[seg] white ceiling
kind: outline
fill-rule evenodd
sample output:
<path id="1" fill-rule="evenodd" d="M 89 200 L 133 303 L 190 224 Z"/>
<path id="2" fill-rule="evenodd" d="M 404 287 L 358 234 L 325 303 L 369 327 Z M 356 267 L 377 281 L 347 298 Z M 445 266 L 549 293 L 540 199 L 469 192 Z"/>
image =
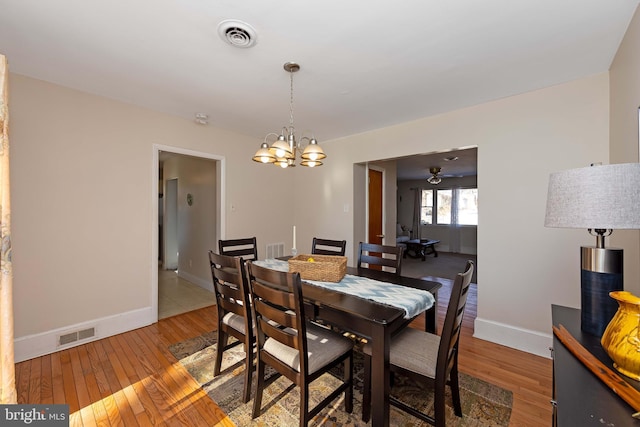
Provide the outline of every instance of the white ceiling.
<path id="1" fill-rule="evenodd" d="M 289 123 L 289 74 L 282 69 L 286 61 L 299 62 L 301 69 L 295 76 L 294 118 L 298 135 L 311 131 L 320 142 L 437 114 L 607 71 L 639 0 L 408 0 L 396 1 L 366 0 L 306 2 L 293 0 L 62 0 L 50 1 L 0 0 L 0 52 L 9 59 L 10 71 L 190 119 L 198 112 L 208 113 L 211 126 L 230 129 L 256 138 L 256 148 L 266 133 L 278 131 Z M 256 45 L 243 50 L 225 43 L 216 32 L 219 22 L 231 18 L 249 23 L 257 33 Z"/>
<path id="2" fill-rule="evenodd" d="M 447 151 L 447 152 L 405 157 L 396 159 L 397 177 L 398 181 L 407 180 L 426 179 L 431 176 L 430 167 L 440 167 L 441 169 L 438 175 L 443 178 L 473 176 L 477 174 L 477 148 L 470 148 L 468 149 Z"/>

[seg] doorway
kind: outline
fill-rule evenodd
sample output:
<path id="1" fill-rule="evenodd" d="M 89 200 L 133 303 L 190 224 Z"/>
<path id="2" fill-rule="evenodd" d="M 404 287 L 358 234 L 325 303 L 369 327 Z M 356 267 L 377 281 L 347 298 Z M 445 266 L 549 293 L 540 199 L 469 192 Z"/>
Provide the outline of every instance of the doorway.
<path id="1" fill-rule="evenodd" d="M 472 146 L 437 152 L 427 153 L 354 164 L 354 242 L 376 238 L 369 231 L 370 212 L 369 197 L 363 195 L 369 192 L 369 170 L 383 171 L 383 220 L 382 233 L 385 237 L 383 241 L 388 245 L 395 245 L 399 242 L 393 237 L 404 231 L 409 238 L 418 238 L 418 230 L 422 231 L 421 236 L 439 240 L 438 251 L 477 255 L 477 225 L 466 224 L 459 226 L 426 221 L 422 224 L 421 215 L 433 211 L 433 206 L 426 203 L 416 212 L 416 190 L 421 189 L 444 190 L 458 188 L 477 190 L 477 167 L 478 147 Z M 433 184 L 426 180 L 433 175 L 429 170 L 433 167 L 438 167 L 441 180 L 440 184 Z"/>
<path id="2" fill-rule="evenodd" d="M 223 237 L 222 232 L 225 225 L 224 200 L 224 174 L 225 162 L 223 157 L 211 154 L 162 145 L 154 145 L 153 157 L 154 165 L 152 188 L 154 198 L 152 223 L 154 228 L 152 243 L 152 250 L 154 257 L 152 276 L 151 315 L 155 317 L 154 321 L 167 316 L 215 304 L 207 253 L 211 249 L 215 249 L 217 240 Z M 160 309 L 160 300 L 166 296 L 165 292 L 160 293 L 160 286 L 164 286 L 168 283 L 179 291 L 174 293 L 176 298 L 184 298 L 179 304 L 182 308 Z M 210 185 L 204 189 L 200 187 L 200 180 L 204 174 L 210 176 Z M 170 174 L 164 173 L 167 159 L 173 159 L 174 165 L 169 167 Z M 159 254 L 163 265 L 158 262 Z"/>

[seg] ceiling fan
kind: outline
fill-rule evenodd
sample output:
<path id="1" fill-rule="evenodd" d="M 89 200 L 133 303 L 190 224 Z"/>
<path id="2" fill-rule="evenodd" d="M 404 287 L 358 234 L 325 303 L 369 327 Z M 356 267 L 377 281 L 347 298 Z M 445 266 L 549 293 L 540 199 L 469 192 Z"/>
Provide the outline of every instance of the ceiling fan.
<path id="1" fill-rule="evenodd" d="M 429 172 L 433 175 L 427 179 L 428 182 L 434 185 L 438 185 L 441 181 L 441 177 L 439 175 L 441 168 L 439 167 L 430 167 Z"/>

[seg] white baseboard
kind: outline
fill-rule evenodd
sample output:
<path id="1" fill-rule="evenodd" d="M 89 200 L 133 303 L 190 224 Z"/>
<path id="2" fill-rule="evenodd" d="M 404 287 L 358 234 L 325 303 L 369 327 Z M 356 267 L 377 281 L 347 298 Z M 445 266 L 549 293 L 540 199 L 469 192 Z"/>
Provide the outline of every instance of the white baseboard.
<path id="1" fill-rule="evenodd" d="M 551 335 L 516 327 L 509 325 L 480 318 L 476 318 L 474 325 L 474 337 L 540 356 L 547 358 L 551 358 L 550 349 L 553 340 Z"/>
<path id="2" fill-rule="evenodd" d="M 214 291 L 211 277 L 210 279 L 205 280 L 199 277 L 183 271 L 178 270 L 178 276 L 194 284 L 212 292 Z"/>
<path id="3" fill-rule="evenodd" d="M 151 307 L 146 307 L 141 309 L 89 321 L 37 334 L 16 338 L 14 342 L 14 356 L 15 362 L 19 362 L 83 344 L 149 325 L 156 321 L 157 313 L 152 313 Z M 95 328 L 95 335 L 89 338 L 76 341 L 62 346 L 58 345 L 57 338 L 70 332 L 84 330 L 89 328 Z"/>

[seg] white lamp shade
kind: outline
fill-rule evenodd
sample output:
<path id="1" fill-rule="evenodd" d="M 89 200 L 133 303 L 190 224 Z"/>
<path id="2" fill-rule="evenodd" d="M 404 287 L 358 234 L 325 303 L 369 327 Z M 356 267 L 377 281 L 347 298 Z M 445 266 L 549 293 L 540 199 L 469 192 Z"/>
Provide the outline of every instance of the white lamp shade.
<path id="1" fill-rule="evenodd" d="M 640 229 L 640 163 L 627 163 L 629 164 L 600 165 L 557 172 L 550 175 L 545 220 L 545 227 L 596 229 Z"/>

